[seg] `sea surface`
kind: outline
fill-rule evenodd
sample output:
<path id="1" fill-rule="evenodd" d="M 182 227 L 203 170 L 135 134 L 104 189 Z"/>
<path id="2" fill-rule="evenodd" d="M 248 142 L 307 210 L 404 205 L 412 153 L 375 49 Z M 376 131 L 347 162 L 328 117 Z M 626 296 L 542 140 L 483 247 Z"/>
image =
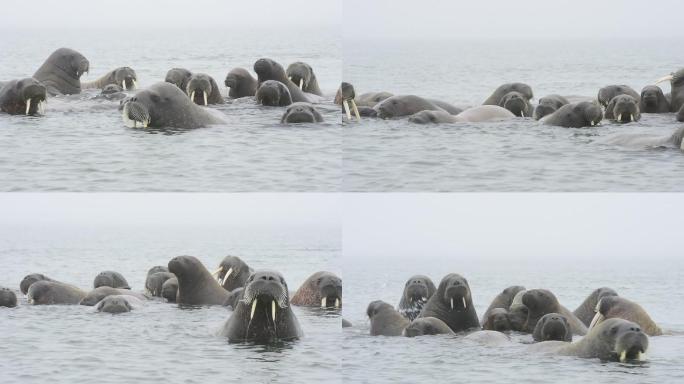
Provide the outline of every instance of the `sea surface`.
<path id="1" fill-rule="evenodd" d="M 597 128 L 571 129 L 545 126 L 530 118 L 504 122 L 443 124 L 423 126 L 409 123 L 406 119 L 394 120 L 365 119 L 362 123 L 345 123 L 344 150 L 344 191 L 351 191 L 684 191 L 684 152 L 673 148 L 625 147 L 609 144 L 610 139 L 621 134 L 650 134 L 655 137 L 671 135 L 683 123 L 677 123 L 673 114 L 643 115 L 641 121 L 625 125 L 617 125 L 606 120 Z M 444 37 L 437 40 L 379 40 L 370 36 L 366 39 L 345 39 L 343 43 L 343 78 L 354 85 L 357 95 L 367 92 L 386 91 L 396 94 L 410 94 L 439 99 L 462 106 L 480 105 L 501 83 L 524 82 L 532 87 L 535 101 L 548 94 L 560 94 L 574 99 L 595 98 L 600 88 L 612 84 L 627 84 L 639 92 L 643 87 L 684 66 L 684 53 L 676 49 L 677 42 L 673 40 L 606 40 L 599 37 L 589 40 L 461 40 Z M 665 83 L 660 85 L 667 94 L 671 86 Z"/>
<path id="2" fill-rule="evenodd" d="M 319 124 L 281 125 L 280 120 L 285 108 L 257 106 L 252 98 L 244 98 L 214 107 L 224 118 L 225 124 L 188 131 L 174 132 L 126 128 L 118 109 L 119 101 L 96 99 L 98 91 L 89 90 L 80 95 L 49 98 L 44 117 L 33 117 L 0 115 L 0 191 L 219 191 L 223 192 L 262 191 L 338 191 L 341 184 L 341 131 L 339 109 L 333 106 L 332 100 L 341 80 L 341 36 L 337 31 L 323 30 L 232 30 L 228 28 L 211 30 L 162 30 L 158 29 L 110 30 L 5 30 L 0 41 L 0 81 L 31 76 L 56 48 L 69 47 L 81 52 L 90 62 L 90 73 L 82 77 L 82 81 L 93 81 L 116 67 L 130 66 L 138 73 L 138 87 L 143 88 L 163 80 L 169 68 L 180 67 L 209 74 L 216 80 L 225 96 L 229 93 L 223 82 L 228 72 L 235 67 L 243 67 L 253 73 L 253 63 L 261 57 L 270 57 L 285 67 L 294 61 L 305 61 L 313 67 L 325 97 L 317 106 L 326 120 Z"/>
<path id="3" fill-rule="evenodd" d="M 362 259 L 345 258 L 343 267 L 345 274 L 345 305 L 342 316 L 353 323 L 353 328 L 343 328 L 342 370 L 345 383 L 379 383 L 456 382 L 479 383 L 506 382 L 545 383 L 552 382 L 575 383 L 672 383 L 681 381 L 681 367 L 684 362 L 684 313 L 680 305 L 684 299 L 684 269 L 679 261 L 644 260 L 640 262 L 626 262 L 616 257 L 612 263 L 601 260 L 581 263 L 558 259 L 519 261 L 506 260 L 488 261 L 456 256 L 449 259 L 437 259 L 424 255 L 409 260 L 394 258 L 387 260 L 374 256 L 371 251 Z M 597 287 L 610 286 L 622 296 L 638 302 L 663 329 L 666 336 L 650 337 L 646 363 L 638 365 L 568 357 L 538 355 L 527 352 L 527 343 L 533 342 L 531 336 L 514 333 L 510 345 L 495 347 L 464 341 L 461 336 L 428 336 L 412 338 L 402 337 L 369 336 L 370 323 L 365 314 L 370 301 L 380 299 L 397 306 L 406 280 L 414 274 L 427 274 L 437 286 L 444 275 L 451 272 L 459 273 L 468 279 L 477 313 L 480 318 L 495 296 L 510 285 L 523 285 L 527 288 L 546 288 L 552 291 L 563 305 L 573 310 Z"/>
<path id="4" fill-rule="evenodd" d="M 123 274 L 134 291 L 143 291 L 147 270 L 154 265 L 165 265 L 174 256 L 185 254 L 195 255 L 211 270 L 228 254 L 239 255 L 253 268 L 280 270 L 292 292 L 313 272 L 327 270 L 340 274 L 340 232 L 304 226 L 289 228 L 269 226 L 265 227 L 215 226 L 210 227 L 173 225 L 64 225 L 40 224 L 3 226 L 0 241 L 0 285 L 14 289 L 20 302 L 16 308 L 0 308 L 0 383 L 63 383 L 86 382 L 109 383 L 136 382 L 181 383 L 236 382 L 267 383 L 300 383 L 341 382 L 339 351 L 341 343 L 340 315 L 332 311 L 293 307 L 305 336 L 299 341 L 270 346 L 231 344 L 216 334 L 231 314 L 231 309 L 218 306 L 184 309 L 160 299 L 148 300 L 143 308 L 128 313 L 116 315 L 93 312 L 92 307 L 64 305 L 30 306 L 19 290 L 19 283 L 25 274 L 40 272 L 52 278 L 89 289 L 100 270 L 115 270 Z"/>

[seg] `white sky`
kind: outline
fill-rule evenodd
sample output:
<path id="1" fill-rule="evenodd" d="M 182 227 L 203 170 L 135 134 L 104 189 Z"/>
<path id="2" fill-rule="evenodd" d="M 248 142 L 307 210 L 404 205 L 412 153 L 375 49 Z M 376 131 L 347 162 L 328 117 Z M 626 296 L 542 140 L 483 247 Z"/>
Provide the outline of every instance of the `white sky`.
<path id="1" fill-rule="evenodd" d="M 680 212 L 684 202 L 681 194 L 427 194 L 417 199 L 415 194 L 348 194 L 344 196 L 343 246 L 344 260 L 365 260 L 372 258 L 397 260 L 408 257 L 437 260 L 447 257 L 530 260 L 552 256 L 576 259 L 621 258 L 635 260 L 670 259 L 681 260 L 684 243 L 680 221 Z"/>
<path id="2" fill-rule="evenodd" d="M 344 0 L 345 37 L 362 38 L 460 38 L 555 38 L 562 37 L 621 38 L 663 36 L 678 37 L 684 36 L 682 21 L 684 2 L 677 0 L 490 0 L 465 1 L 445 0 Z M 639 49 L 637 45 L 626 48 Z"/>
<path id="3" fill-rule="evenodd" d="M 127 28 L 132 27 L 153 28 L 157 27 L 172 28 L 195 28 L 199 29 L 214 28 L 255 28 L 262 29 L 267 25 L 279 27 L 286 26 L 295 29 L 303 29 L 319 26 L 335 26 L 340 24 L 341 0 L 257 0 L 134 0 L 34 0 L 30 1 L 5 1 L 0 16 L 0 28 L 42 28 L 77 28 L 81 27 L 96 28 Z"/>

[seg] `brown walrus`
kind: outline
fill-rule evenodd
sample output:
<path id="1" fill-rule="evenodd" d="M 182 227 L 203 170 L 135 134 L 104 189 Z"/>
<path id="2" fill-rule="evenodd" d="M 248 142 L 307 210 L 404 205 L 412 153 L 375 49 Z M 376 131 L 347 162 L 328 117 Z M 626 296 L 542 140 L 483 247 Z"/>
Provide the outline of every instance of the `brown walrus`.
<path id="1" fill-rule="evenodd" d="M 310 276 L 299 288 L 290 300 L 291 304 L 299 306 L 320 306 L 323 308 L 341 308 L 342 302 L 342 282 L 340 278 L 331 272 L 323 271 L 319 271 Z"/>

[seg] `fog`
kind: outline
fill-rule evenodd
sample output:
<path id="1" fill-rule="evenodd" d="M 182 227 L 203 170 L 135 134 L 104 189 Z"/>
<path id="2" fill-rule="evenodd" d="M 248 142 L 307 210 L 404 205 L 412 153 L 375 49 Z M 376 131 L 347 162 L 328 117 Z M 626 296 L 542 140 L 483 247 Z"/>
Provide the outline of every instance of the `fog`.
<path id="1" fill-rule="evenodd" d="M 500 0 L 464 1 L 426 0 L 418 2 L 406 0 L 344 0 L 345 37 L 371 39 L 393 38 L 400 39 L 419 39 L 423 38 L 446 39 L 471 38 L 496 39 L 507 38 L 513 39 L 532 38 L 546 39 L 563 38 L 605 38 L 680 37 L 684 35 L 684 30 L 681 26 L 681 15 L 684 10 L 684 3 L 678 0 L 639 1 L 635 0 L 608 0 L 604 1 L 584 0 L 520 0 L 516 1 Z M 620 49 L 634 48 L 628 46 Z"/>
<path id="2" fill-rule="evenodd" d="M 511 194 L 348 194 L 344 196 L 344 234 L 343 241 L 344 263 L 359 260 L 397 260 L 411 258 L 422 260 L 452 258 L 465 259 L 544 260 L 574 260 L 597 261 L 608 259 L 641 260 L 645 262 L 656 259 L 680 260 L 683 246 L 679 216 L 683 196 L 675 194 Z"/>

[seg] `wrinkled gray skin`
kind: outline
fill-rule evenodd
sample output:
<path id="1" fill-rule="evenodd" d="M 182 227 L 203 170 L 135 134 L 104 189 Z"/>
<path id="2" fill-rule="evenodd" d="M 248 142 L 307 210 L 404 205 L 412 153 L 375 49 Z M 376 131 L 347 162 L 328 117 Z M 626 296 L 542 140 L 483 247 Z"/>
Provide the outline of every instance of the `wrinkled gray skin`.
<path id="1" fill-rule="evenodd" d="M 312 104 L 303 102 L 298 102 L 291 104 L 281 118 L 281 123 L 287 124 L 300 123 L 314 123 L 323 121 L 323 117 L 317 109 Z"/>
<path id="2" fill-rule="evenodd" d="M 397 309 L 403 316 L 412 321 L 417 318 L 428 299 L 433 295 L 436 290 L 435 285 L 429 277 L 422 275 L 414 275 L 407 280 Z"/>
<path id="3" fill-rule="evenodd" d="M 313 274 L 304 282 L 290 299 L 291 304 L 299 306 L 322 307 L 322 298 L 326 298 L 325 308 L 341 308 L 342 304 L 342 279 L 333 273 L 325 271 L 320 271 Z"/>
<path id="4" fill-rule="evenodd" d="M 137 307 L 142 306 L 142 302 L 136 298 L 132 296 L 122 295 L 112 295 L 104 298 L 104 299 L 97 303 L 95 309 L 99 312 L 109 313 L 114 314 L 124 313 L 129 312 Z"/>
<path id="5" fill-rule="evenodd" d="M 16 295 L 13 291 L 8 288 L 2 287 L 0 287 L 0 307 L 7 307 L 11 308 L 16 307 L 17 303 L 17 300 Z"/>
<path id="6" fill-rule="evenodd" d="M 510 331 L 514 329 L 514 328 L 511 322 L 508 310 L 503 308 L 494 308 L 487 311 L 482 319 L 482 326 L 484 330 L 488 330 L 502 332 Z"/>
<path id="7" fill-rule="evenodd" d="M 56 281 L 42 274 L 30 274 L 26 276 L 25 276 L 20 283 L 20 289 L 22 293 L 23 294 L 27 294 L 29 287 L 34 283 L 38 281 Z"/>
<path id="8" fill-rule="evenodd" d="M 176 302 L 182 305 L 224 305 L 229 296 L 229 292 L 222 288 L 200 261 L 196 257 L 190 256 L 178 256 L 169 261 L 168 265 L 169 271 L 175 275 L 178 281 L 178 292 Z"/>
<path id="9" fill-rule="evenodd" d="M 546 125 L 561 126 L 563 127 L 574 128 L 588 127 L 599 124 L 603 118 L 603 113 L 599 105 L 593 102 L 581 102 L 564 105 L 555 112 L 542 118 L 541 122 Z"/>
<path id="10" fill-rule="evenodd" d="M 545 96 L 539 99 L 539 102 L 534 111 L 534 119 L 539 120 L 544 117 L 553 113 L 557 110 L 564 105 L 569 104 L 569 101 L 565 97 L 558 95 L 551 95 Z"/>
<path id="11" fill-rule="evenodd" d="M 192 74 L 190 71 L 184 68 L 173 68 L 168 71 L 165 77 L 165 82 L 173 84 L 184 92 L 187 88 L 187 84 Z"/>
<path id="12" fill-rule="evenodd" d="M 292 104 L 292 99 L 288 89 L 283 83 L 273 80 L 267 80 L 260 85 L 256 92 L 255 98 L 258 104 L 266 106 L 287 106 Z"/>
<path id="13" fill-rule="evenodd" d="M 597 323 L 601 323 L 604 319 L 619 318 L 634 322 L 640 326 L 644 333 L 650 336 L 657 336 L 662 335 L 662 330 L 652 319 L 646 311 L 637 303 L 618 296 L 607 296 L 600 299 L 596 308 L 596 317 Z"/>
<path id="14" fill-rule="evenodd" d="M 91 82 L 82 82 L 81 87 L 83 89 L 102 89 L 108 85 L 117 85 L 123 90 L 135 90 L 135 81 L 137 81 L 137 76 L 135 71 L 129 67 L 119 67 L 109 72 L 98 79 Z"/>
<path id="15" fill-rule="evenodd" d="M 571 342 L 572 340 L 572 333 L 569 327 L 568 321 L 566 317 L 557 313 L 550 313 L 543 316 L 537 323 L 533 332 L 533 339 L 538 342 L 553 340 Z"/>
<path id="16" fill-rule="evenodd" d="M 14 115 L 34 115 L 38 114 L 39 103 L 46 100 L 47 93 L 45 87 L 33 78 L 25 78 L 18 80 L 13 80 L 6 83 L 0 87 L 0 111 Z M 27 114 L 26 107 L 29 100 L 32 102 Z"/>
<path id="17" fill-rule="evenodd" d="M 229 255 L 224 258 L 219 265 L 220 269 L 217 278 L 222 287 L 228 291 L 232 291 L 237 288 L 243 287 L 252 273 L 253 273 L 253 269 L 239 257 Z M 224 278 L 227 272 L 230 271 L 228 278 Z"/>
<path id="18" fill-rule="evenodd" d="M 446 334 L 453 335 L 454 333 L 446 323 L 436 318 L 430 317 L 418 318 L 412 321 L 403 331 L 403 335 L 407 337 L 413 337 L 427 335 L 431 335 Z"/>
<path id="19" fill-rule="evenodd" d="M 424 306 L 419 317 L 434 317 L 443 321 L 455 332 L 465 331 L 474 329 L 478 330 L 481 329 L 478 317 L 475 310 L 472 300 L 472 295 L 467 280 L 454 272 L 445 276 L 440 283 L 436 291 Z"/>
<path id="20" fill-rule="evenodd" d="M 102 286 L 106 286 L 115 288 L 130 289 L 129 285 L 125 278 L 120 273 L 113 271 L 103 271 L 96 276 L 93 285 L 95 289 Z"/>
<path id="21" fill-rule="evenodd" d="M 168 280 L 175 277 L 174 273 L 166 272 L 156 272 L 148 274 L 145 285 L 146 289 L 155 297 L 161 297 L 162 293 L 163 284 Z"/>
<path id="22" fill-rule="evenodd" d="M 541 352 L 585 358 L 597 358 L 603 361 L 620 361 L 620 355 L 625 352 L 625 362 L 638 360 L 640 353 L 645 353 L 648 349 L 649 344 L 648 337 L 643 333 L 638 324 L 622 319 L 615 318 L 607 320 L 591 330 L 588 334 L 579 341 L 571 343 L 555 341 L 547 341 L 532 345 L 529 349 L 535 352 Z"/>
<path id="23" fill-rule="evenodd" d="M 638 101 L 629 95 L 624 94 L 616 96 L 611 100 L 606 108 L 604 117 L 607 119 L 613 120 L 619 123 L 628 123 L 640 120 L 641 115 L 640 113 Z"/>
<path id="24" fill-rule="evenodd" d="M 357 103 L 357 106 L 365 106 L 373 108 L 374 107 L 381 102 L 395 95 L 388 92 L 380 91 L 382 92 L 371 92 L 362 94 L 355 98 L 355 102 Z"/>
<path id="25" fill-rule="evenodd" d="M 302 62 L 296 62 L 289 65 L 286 71 L 287 76 L 295 85 L 299 86 L 301 80 L 303 80 L 303 86 L 301 89 L 305 92 L 317 95 L 322 97 L 322 93 L 312 68 L 309 64 Z"/>
<path id="26" fill-rule="evenodd" d="M 147 274 L 148 278 L 151 274 L 159 272 L 168 272 L 168 268 L 165 266 L 158 266 L 160 265 L 152 267 L 148 270 Z"/>
<path id="27" fill-rule="evenodd" d="M 166 280 L 163 284 L 161 290 L 161 296 L 167 300 L 168 302 L 175 303 L 176 301 L 178 289 L 178 281 L 176 277 L 171 278 Z"/>
<path id="28" fill-rule="evenodd" d="M 126 98 L 127 96 L 123 91 L 121 87 L 117 85 L 113 84 L 109 84 L 104 87 L 99 95 L 95 96 L 96 99 L 119 100 Z"/>
<path id="29" fill-rule="evenodd" d="M 644 87 L 641 92 L 639 106 L 641 113 L 666 113 L 670 112 L 670 103 L 666 98 L 661 88 L 653 85 L 649 85 Z"/>
<path id="30" fill-rule="evenodd" d="M 234 68 L 228 73 L 224 82 L 225 86 L 230 88 L 229 95 L 230 98 L 238 98 L 251 96 L 255 96 L 258 85 L 258 81 L 244 68 Z"/>
<path id="31" fill-rule="evenodd" d="M 432 111 L 445 111 L 430 101 L 421 97 L 413 95 L 396 95 L 388 98 L 377 104 L 374 108 L 377 112 L 377 116 L 382 119 L 399 118 L 412 115 L 418 112 L 427 110 Z"/>
<path id="32" fill-rule="evenodd" d="M 514 330 L 529 333 L 533 332 L 538 321 L 545 315 L 549 313 L 558 313 L 566 317 L 573 335 L 582 335 L 586 334 L 587 330 L 586 326 L 570 311 L 559 303 L 557 299 L 553 293 L 544 289 L 533 289 L 519 292 L 521 303 L 517 304 L 515 297 L 510 309 L 510 319 Z"/>
<path id="33" fill-rule="evenodd" d="M 130 291 L 130 289 L 114 288 L 107 286 L 102 286 L 94 289 L 87 293 L 87 294 L 80 302 L 81 305 L 89 306 L 93 306 L 103 299 L 108 296 L 117 295 L 125 295 L 132 296 L 140 300 L 146 300 L 146 297 L 142 294 Z"/>
<path id="34" fill-rule="evenodd" d="M 638 103 L 640 100 L 640 96 L 635 90 L 630 87 L 626 85 L 612 85 L 601 88 L 598 93 L 598 99 L 599 103 L 603 108 L 607 107 L 611 100 L 616 96 L 625 94 L 633 97 Z"/>
<path id="35" fill-rule="evenodd" d="M 415 124 L 442 124 L 460 122 L 456 117 L 452 115 L 447 112 L 439 110 L 438 111 L 432 110 L 424 110 L 409 116 L 408 121 Z"/>
<path id="36" fill-rule="evenodd" d="M 241 287 L 237 288 L 233 289 L 235 290 L 230 291 L 229 296 L 225 303 L 224 302 L 224 306 L 229 306 L 233 309 L 235 309 L 239 303 L 240 300 L 242 300 L 244 292 L 244 287 Z"/>
<path id="37" fill-rule="evenodd" d="M 587 297 L 573 312 L 573 313 L 585 326 L 589 326 L 595 314 L 596 305 L 601 298 L 609 296 L 618 296 L 617 292 L 612 289 L 608 287 L 601 287 L 596 289 L 590 294 Z"/>
<path id="38" fill-rule="evenodd" d="M 268 80 L 275 80 L 281 82 L 288 88 L 293 102 L 310 102 L 311 100 L 304 92 L 300 90 L 298 86 L 288 79 L 284 69 L 281 65 L 273 60 L 267 58 L 263 58 L 256 61 L 254 65 L 254 70 L 258 77 L 258 83 L 261 84 Z"/>
<path id="39" fill-rule="evenodd" d="M 187 81 L 185 92 L 195 104 L 201 105 L 205 105 L 203 95 L 205 91 L 207 95 L 207 104 L 223 104 L 224 100 L 221 94 L 217 82 L 210 76 L 203 73 L 196 73 L 191 75 L 191 76 Z M 192 97 L 194 91 L 194 100 Z"/>
<path id="40" fill-rule="evenodd" d="M 390 304 L 380 300 L 377 300 L 370 303 L 367 308 L 367 314 L 370 320 L 370 336 L 401 336 L 405 328 L 409 325 L 410 321 L 403 316 L 397 311 Z"/>
<path id="41" fill-rule="evenodd" d="M 38 281 L 30 285 L 27 293 L 27 297 L 29 304 L 36 305 L 69 304 L 74 305 L 79 304 L 82 299 L 86 296 L 86 293 L 78 288 L 71 285 L 55 281 L 44 281 Z"/>
<path id="42" fill-rule="evenodd" d="M 457 115 L 464 111 L 464 109 L 443 101 L 435 99 L 427 99 L 427 100 L 448 113 L 452 115 Z"/>
<path id="43" fill-rule="evenodd" d="M 522 116 L 523 112 L 525 116 L 532 116 L 532 106 L 528 103 L 533 97 L 533 93 L 531 88 L 529 85 L 522 83 L 508 83 L 500 86 L 483 102 L 483 105 L 497 105 L 508 109 L 517 116 Z"/>
<path id="44" fill-rule="evenodd" d="M 221 120 L 194 103 L 177 87 L 165 82 L 159 82 L 146 89 L 138 91 L 133 97 L 129 98 L 123 103 L 122 115 L 135 122 L 141 128 L 144 121 L 149 121 L 148 127 L 186 128 L 187 129 L 205 127 L 209 125 L 221 123 Z"/>
<path id="45" fill-rule="evenodd" d="M 297 319 L 291 308 L 289 301 L 287 284 L 281 274 L 274 271 L 263 270 L 254 272 L 248 280 L 243 293 L 243 297 L 238 303 L 232 314 L 223 327 L 221 335 L 228 338 L 230 342 L 244 342 L 271 343 L 286 340 L 295 340 L 301 338 L 303 334 Z M 275 320 L 272 316 L 275 309 Z"/>
<path id="46" fill-rule="evenodd" d="M 49 95 L 53 96 L 61 94 L 80 94 L 81 88 L 80 76 L 89 70 L 89 62 L 83 55 L 76 51 L 68 48 L 61 48 L 53 52 L 32 77 L 45 86 Z"/>

